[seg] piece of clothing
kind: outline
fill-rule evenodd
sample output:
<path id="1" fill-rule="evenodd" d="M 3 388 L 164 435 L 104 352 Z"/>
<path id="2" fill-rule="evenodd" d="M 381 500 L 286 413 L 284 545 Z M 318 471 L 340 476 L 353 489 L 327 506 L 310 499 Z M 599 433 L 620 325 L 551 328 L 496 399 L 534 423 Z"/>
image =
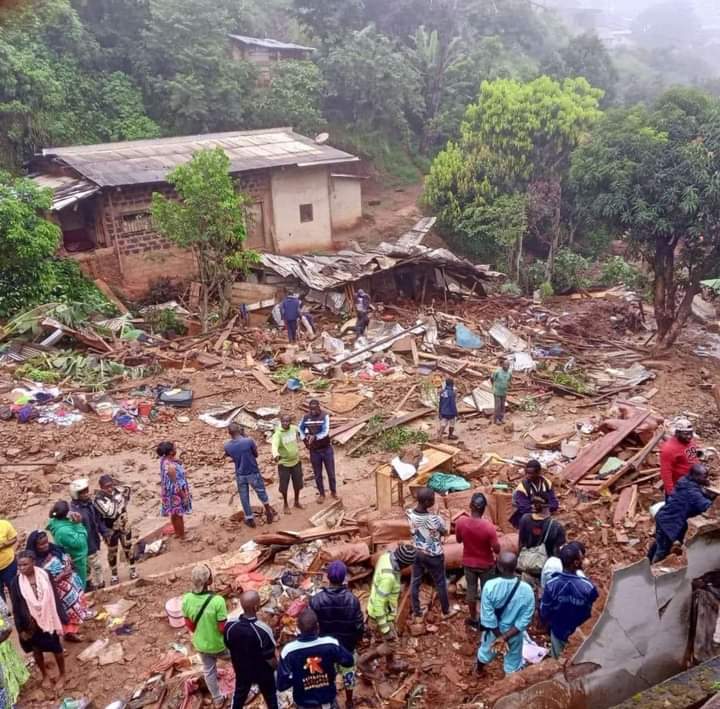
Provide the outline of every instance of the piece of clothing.
<path id="1" fill-rule="evenodd" d="M 551 654 L 554 659 L 559 659 L 567 645 L 567 641 L 563 641 L 557 638 L 551 630 L 550 636 L 551 644 Z"/>
<path id="2" fill-rule="evenodd" d="M 106 528 L 114 532 L 122 532 L 129 529 L 128 515 L 127 509 L 131 494 L 131 489 L 128 485 L 112 489 L 112 493 L 107 493 L 101 490 L 97 491 L 94 498 L 93 503 L 103 521 Z"/>
<path id="3" fill-rule="evenodd" d="M 225 455 L 233 460 L 235 467 L 236 476 L 260 474 L 260 470 L 257 462 L 258 454 L 258 450 L 254 440 L 246 436 L 241 436 L 225 443 L 224 448 Z"/>
<path id="4" fill-rule="evenodd" d="M 260 501 L 264 505 L 270 504 L 263 479 L 259 472 L 246 475 L 236 475 L 236 483 L 244 514 L 246 520 L 252 520 L 254 517 L 250 496 L 250 488 L 254 489 Z"/>
<path id="5" fill-rule="evenodd" d="M 291 424 L 287 430 L 279 426 L 274 430 L 271 440 L 271 447 L 273 459 L 278 457 L 278 464 L 287 468 L 292 468 L 300 463 L 300 452 L 298 443 L 300 436 L 298 427 Z"/>
<path id="6" fill-rule="evenodd" d="M 555 555 L 557 551 L 566 541 L 565 529 L 561 523 L 551 517 L 537 518 L 534 513 L 528 513 L 521 518 L 518 533 L 519 549 L 528 549 L 539 546 L 545 538 L 545 546 L 548 558 Z"/>
<path id="7" fill-rule="evenodd" d="M 441 419 L 456 419 L 458 414 L 456 399 L 456 393 L 454 387 L 445 386 L 439 393 L 439 397 L 438 412 Z"/>
<path id="8" fill-rule="evenodd" d="M 222 596 L 216 594 L 191 592 L 183 595 L 182 604 L 182 611 L 183 617 L 189 620 L 196 626 L 192 636 L 192 644 L 196 651 L 211 655 L 221 654 L 225 649 L 223 634 L 218 628 L 218 624 L 227 619 L 227 610 L 225 600 Z M 198 622 L 198 617 L 209 596 L 212 596 Z"/>
<path id="9" fill-rule="evenodd" d="M 278 465 L 279 487 L 279 492 L 283 497 L 287 494 L 291 479 L 292 481 L 293 489 L 296 493 L 303 489 L 304 485 L 302 466 L 300 462 L 293 466 L 287 467 L 281 464 Z"/>
<path id="10" fill-rule="evenodd" d="M 277 676 L 278 690 L 283 691 L 292 688 L 294 702 L 299 705 L 311 707 L 334 702 L 337 694 L 336 684 L 337 666 L 348 666 L 353 664 L 353 655 L 349 652 L 333 637 L 301 634 L 297 639 L 285 645 L 282 650 Z"/>
<path id="11" fill-rule="evenodd" d="M 236 683 L 231 705 L 231 709 L 242 709 L 244 708 L 253 685 L 257 684 L 261 694 L 265 701 L 267 709 L 279 709 L 277 693 L 277 688 L 274 670 L 268 664 L 267 668 L 263 668 L 251 677 L 236 675 Z"/>
<path id="12" fill-rule="evenodd" d="M 353 652 L 353 664 L 348 666 L 338 665 L 337 670 L 341 677 L 344 690 L 354 690 L 357 685 L 357 665 L 358 657 L 357 652 Z"/>
<path id="13" fill-rule="evenodd" d="M 466 582 L 466 602 L 470 603 L 477 602 L 480 598 L 480 594 L 482 589 L 487 582 L 496 576 L 496 567 L 486 568 L 473 568 L 464 566 L 464 575 Z"/>
<path id="14" fill-rule="evenodd" d="M 8 566 L 0 571 L 0 597 L 4 602 L 7 598 L 5 590 L 6 588 L 9 594 L 11 584 L 18 572 L 17 563 L 14 559 L 13 562 Z"/>
<path id="15" fill-rule="evenodd" d="M 309 436 L 314 436 L 313 442 L 309 444 L 309 449 L 311 450 L 326 448 L 332 444 L 329 437 L 330 425 L 330 419 L 329 415 L 321 411 L 317 416 L 310 413 L 304 415 L 299 424 L 298 428 L 301 438 L 305 439 Z"/>
<path id="16" fill-rule="evenodd" d="M 132 540 L 132 531 L 128 529 L 126 530 L 113 530 L 108 545 L 108 562 L 112 576 L 118 576 L 118 557 L 119 549 L 122 548 L 125 559 L 131 569 L 134 569 L 135 560 L 132 549 L 133 545 Z"/>
<path id="17" fill-rule="evenodd" d="M 88 553 L 87 530 L 83 524 L 69 519 L 59 519 L 51 518 L 45 527 L 51 534 L 56 544 L 67 552 L 71 558 L 76 571 L 84 588 L 86 584 L 88 575 L 88 566 L 87 561 Z"/>
<path id="18" fill-rule="evenodd" d="M 360 313 L 360 311 L 357 315 L 355 329 L 356 333 L 358 337 L 364 335 L 369 325 L 369 314 L 365 312 L 366 313 Z"/>
<path id="19" fill-rule="evenodd" d="M 398 602 L 401 589 L 400 570 L 391 552 L 383 552 L 376 563 L 367 609 L 368 617 L 374 620 L 382 633 L 386 633 L 390 630 L 396 619 Z"/>
<path id="20" fill-rule="evenodd" d="M 648 557 L 651 563 L 658 563 L 667 557 L 670 553 L 675 541 L 683 543 L 685 535 L 687 531 L 687 523 L 676 540 L 672 539 L 665 533 L 661 527 L 656 525 L 655 538 L 648 551 Z"/>
<path id="21" fill-rule="evenodd" d="M 410 527 L 411 538 L 418 551 L 431 556 L 439 556 L 443 554 L 442 537 L 447 534 L 447 528 L 444 521 L 439 515 L 428 512 L 419 512 L 415 509 L 407 509 L 406 514 Z"/>
<path id="22" fill-rule="evenodd" d="M 463 566 L 482 569 L 488 569 L 495 566 L 495 555 L 499 550 L 499 543 L 495 526 L 487 520 L 479 517 L 464 516 L 456 521 L 456 540 L 463 544 Z"/>
<path id="23" fill-rule="evenodd" d="M 494 395 L 494 422 L 497 424 L 503 424 L 506 412 L 506 397 L 497 395 Z"/>
<path id="24" fill-rule="evenodd" d="M 36 566 L 34 572 L 34 579 L 20 573 L 18 579 L 20 593 L 35 623 L 42 632 L 63 634 L 63 626 L 58 611 L 58 599 L 49 576 L 45 570 Z"/>
<path id="25" fill-rule="evenodd" d="M 495 396 L 505 398 L 507 395 L 512 379 L 512 373 L 509 369 L 506 371 L 502 368 L 497 368 L 491 377 L 493 393 Z"/>
<path id="26" fill-rule="evenodd" d="M 509 520 L 514 527 L 518 529 L 522 516 L 532 512 L 532 497 L 542 492 L 547 498 L 551 514 L 554 514 L 559 508 L 559 502 L 552 487 L 552 483 L 546 477 L 542 476 L 537 481 L 533 481 L 528 478 L 523 479 L 518 485 L 513 493 L 512 498 L 513 513 Z"/>
<path id="27" fill-rule="evenodd" d="M 411 592 L 412 609 L 415 616 L 421 616 L 420 595 L 420 588 L 425 574 L 429 575 L 437 591 L 443 614 L 447 614 L 450 608 L 445 569 L 445 561 L 444 554 L 436 555 L 428 555 L 418 550 L 415 562 L 412 567 Z"/>
<path id="28" fill-rule="evenodd" d="M 448 429 L 455 430 L 457 423 L 457 418 L 450 418 L 450 419 L 439 417 L 438 433 L 438 437 L 442 437 Z"/>
<path id="29" fill-rule="evenodd" d="M 684 443 L 673 436 L 664 442 L 660 450 L 660 460 L 661 476 L 666 496 L 671 495 L 678 481 L 687 474 L 692 466 L 700 462 L 698 457 L 699 445 L 698 439 L 694 438 L 689 443 Z"/>
<path id="30" fill-rule="evenodd" d="M 224 632 L 224 642 L 230 653 L 236 677 L 251 680 L 268 669 L 272 670 L 271 663 L 275 656 L 276 646 L 272 630 L 268 625 L 258 619 L 241 615 L 238 619 L 227 623 Z"/>
<path id="31" fill-rule="evenodd" d="M 561 573 L 563 569 L 562 563 L 558 556 L 550 556 L 544 565 L 541 574 L 541 589 L 544 589 L 550 579 L 557 574 Z M 577 575 L 584 578 L 586 577 L 582 570 L 577 570 Z"/>
<path id="32" fill-rule="evenodd" d="M 297 325 L 297 322 L 301 316 L 302 304 L 300 299 L 295 296 L 290 295 L 285 297 L 281 303 L 281 317 L 286 323 L 293 322 Z"/>
<path id="33" fill-rule="evenodd" d="M 508 641 L 508 651 L 504 658 L 504 670 L 507 675 L 520 670 L 523 665 L 522 653 L 523 635 L 532 621 L 535 608 L 535 598 L 532 587 L 522 580 L 509 603 L 505 606 L 517 582 L 517 578 L 506 578 L 501 577 L 490 580 L 484 587 L 481 596 L 480 624 L 487 629 L 483 634 L 483 639 L 477 655 L 478 661 L 484 665 L 493 660 L 496 654 L 491 647 L 496 638 L 491 629 L 499 629 L 500 633 L 505 633 L 514 627 L 520 632 Z M 496 612 L 505 607 L 499 619 Z"/>
<path id="34" fill-rule="evenodd" d="M 298 319 L 292 320 L 286 320 L 286 328 L 288 336 L 288 341 L 291 343 L 297 342 L 298 324 Z"/>
<path id="35" fill-rule="evenodd" d="M 337 639 L 347 651 L 354 652 L 363 634 L 364 628 L 363 614 L 359 600 L 346 586 L 325 588 L 311 597 L 309 605 L 318 616 L 320 635 L 328 635 Z"/>
<path id="36" fill-rule="evenodd" d="M 84 501 L 77 499 L 73 499 L 70 503 L 70 510 L 79 514 L 82 522 L 87 531 L 87 536 L 88 554 L 93 554 L 99 551 L 101 546 L 101 537 L 104 538 L 109 535 L 109 531 L 91 500 Z"/>
<path id="37" fill-rule="evenodd" d="M 217 665 L 218 659 L 227 655 L 227 650 L 217 653 L 209 653 L 199 652 L 200 657 L 203 668 L 203 673 L 206 685 L 214 702 L 218 702 L 223 696 L 220 688 L 217 669 Z"/>
<path id="38" fill-rule="evenodd" d="M 93 554 L 89 554 L 87 558 L 87 565 L 88 581 L 96 588 L 101 588 L 104 584 L 104 572 L 100 553 L 99 551 Z M 88 588 L 88 584 L 86 582 L 86 588 Z"/>
<path id="39" fill-rule="evenodd" d="M 324 495 L 325 491 L 323 475 L 323 466 L 327 474 L 329 487 L 332 494 L 336 494 L 337 490 L 336 473 L 335 469 L 334 450 L 331 446 L 316 449 L 310 448 L 310 459 L 316 485 L 318 491 L 320 495 Z"/>
<path id="40" fill-rule="evenodd" d="M 160 461 L 161 503 L 161 515 L 165 517 L 172 516 L 182 516 L 192 512 L 192 496 L 184 467 L 180 461 L 162 457 Z M 174 465 L 176 478 L 174 482 L 170 477 L 168 471 L 169 465 Z"/>
<path id="41" fill-rule="evenodd" d="M 4 642 L 0 642 L 0 709 L 12 709 L 17 702 L 21 689 L 28 680 L 30 675 L 25 663 L 16 650 L 11 638 L 7 638 Z M 0 633 L 12 628 L 13 626 L 9 610 L 4 600 L 0 599 Z"/>
<path id="42" fill-rule="evenodd" d="M 355 308 L 358 315 L 363 314 L 369 313 L 370 307 L 370 299 L 369 294 L 366 293 L 362 294 L 357 294 L 355 300 Z"/>
<path id="43" fill-rule="evenodd" d="M 7 543 L 17 539 L 17 533 L 13 526 L 8 520 L 0 519 L 0 545 L 8 544 Z M 8 547 L 0 550 L 0 571 L 10 566 L 15 558 L 15 550 L 13 546 Z"/>
<path id="44" fill-rule="evenodd" d="M 592 613 L 592 607 L 599 595 L 597 589 L 589 579 L 581 577 L 574 573 L 567 573 L 564 570 L 550 579 L 544 589 L 540 606 L 540 618 L 550 629 L 554 636 L 565 643 L 575 630 L 590 618 Z"/>
<path id="45" fill-rule="evenodd" d="M 658 512 L 655 519 L 656 527 L 661 529 L 672 541 L 681 541 L 687 529 L 687 520 L 706 512 L 712 504 L 712 500 L 705 493 L 701 485 L 683 476 L 676 484 L 673 492 L 667 500 L 665 504 Z"/>

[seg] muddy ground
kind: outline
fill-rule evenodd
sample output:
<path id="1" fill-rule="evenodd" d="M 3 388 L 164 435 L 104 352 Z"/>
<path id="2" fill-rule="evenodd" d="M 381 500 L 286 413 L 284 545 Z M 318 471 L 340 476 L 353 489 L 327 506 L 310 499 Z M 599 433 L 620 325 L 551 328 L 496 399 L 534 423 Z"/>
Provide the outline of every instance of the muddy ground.
<path id="1" fill-rule="evenodd" d="M 128 584 L 95 595 L 95 605 L 124 598 L 137 603 L 124 620 L 133 625 L 131 634 L 112 639 L 123 644 L 123 662 L 105 667 L 81 663 L 75 658 L 87 645 L 68 645 L 68 679 L 65 696 L 93 698 L 99 708 L 128 695 L 148 674 L 150 667 L 177 644 L 190 648 L 188 633 L 168 626 L 163 608 L 166 600 L 188 589 L 188 569 L 193 563 L 235 550 L 256 534 L 231 517 L 240 509 L 231 465 L 222 457 L 226 433 L 197 420 L 197 415 L 222 403 L 280 407 L 299 420 L 310 393 L 270 393 L 252 379 L 218 368 L 195 372 L 167 372 L 153 381 L 183 382 L 199 397 L 236 387 L 238 391 L 197 401 L 186 424 L 174 419 L 145 425 L 142 432 L 128 433 L 91 415 L 70 428 L 36 424 L 0 423 L 0 515 L 13 521 L 22 536 L 45 524 L 51 503 L 67 496 L 67 484 L 76 477 L 90 477 L 93 487 L 101 473 L 109 472 L 134 488 L 130 517 L 138 534 L 146 534 L 164 523 L 159 516 L 157 444 L 164 439 L 176 442 L 193 490 L 195 512 L 186 519 L 194 540 L 183 543 L 171 539 L 165 552 L 140 564 L 141 585 Z M 404 654 L 416 671 L 402 680 L 361 684 L 359 707 L 394 706 L 385 701 L 402 684 L 414 690 L 411 707 L 457 706 L 490 701 L 523 683 L 552 674 L 558 666 L 550 661 L 503 681 L 499 665 L 480 681 L 471 673 L 477 638 L 465 629 L 463 613 L 448 623 L 431 622 L 433 633 L 404 639 Z M 644 556 L 653 529 L 645 510 L 661 493 L 653 488 L 642 493 L 637 525 L 628 531 L 630 543 L 616 544 L 612 531 L 612 499 L 593 503 L 560 486 L 561 514 L 569 539 L 581 539 L 588 548 L 586 571 L 602 592 L 591 619 L 573 636 L 566 657 L 571 657 L 601 612 L 613 569 Z M 632 393 L 658 389 L 650 405 L 669 419 L 681 411 L 699 413 L 698 432 L 706 445 L 720 445 L 718 417 L 713 399 L 701 383 L 718 378 L 718 362 L 699 358 L 681 344 L 665 357 L 646 355 L 657 377 Z M 532 411 L 514 411 L 505 427 L 492 426 L 485 417 L 463 419 L 457 430 L 461 452 L 458 463 L 478 461 L 489 450 L 506 457 L 527 455 L 523 434 L 531 427 L 550 422 L 573 422 L 604 413 L 612 399 L 592 406 L 588 400 L 554 395 Z M 372 507 L 375 500 L 373 469 L 392 455 L 386 453 L 361 453 L 360 457 L 349 458 L 343 447 L 336 447 L 339 492 L 350 516 Z M 408 362 L 388 380 L 376 379 L 370 385 L 374 395 L 343 417 L 352 418 L 379 411 L 392 412 L 411 386 L 422 378 Z M 604 322 L 607 306 L 602 300 L 589 303 L 558 299 L 547 307 L 576 316 L 579 335 L 590 330 L 597 336 L 622 337 Z M 301 498 L 306 509 L 280 518 L 271 529 L 303 530 L 309 526 L 308 518 L 318 511 L 308 460 L 303 461 L 307 484 Z M 488 319 L 503 311 L 513 321 L 512 302 L 499 300 L 469 307 L 460 304 L 447 308 L 467 318 Z M 57 695 L 40 687 L 35 676 L 20 699 L 23 707 L 56 707 Z M 275 478 L 269 445 L 261 434 L 253 433 L 260 450 L 260 466 L 267 478 Z M 92 621 L 85 626 L 86 641 L 111 637 L 104 621 Z M 516 377 L 515 393 L 538 391 L 525 376 Z M 461 395 L 478 383 L 467 374 L 456 378 Z M 412 425 L 433 434 L 434 419 L 430 416 Z M 45 462 L 57 459 L 57 466 L 13 467 L 13 463 Z M 274 508 L 282 508 L 275 481 L 268 486 Z M 481 482 L 511 482 L 505 470 Z M 404 408 L 409 411 L 420 406 L 414 395 Z M 443 375 L 436 372 L 428 376 L 438 385 Z M 532 636 L 541 642 L 547 639 L 536 629 Z M 279 352 L 283 347 L 280 335 L 274 342 Z M 359 585 L 358 592 L 366 595 L 367 584 Z M 347 385 L 358 384 L 349 372 Z M 121 580 L 128 574 L 121 561 Z M 669 564 L 683 563 L 678 557 Z"/>

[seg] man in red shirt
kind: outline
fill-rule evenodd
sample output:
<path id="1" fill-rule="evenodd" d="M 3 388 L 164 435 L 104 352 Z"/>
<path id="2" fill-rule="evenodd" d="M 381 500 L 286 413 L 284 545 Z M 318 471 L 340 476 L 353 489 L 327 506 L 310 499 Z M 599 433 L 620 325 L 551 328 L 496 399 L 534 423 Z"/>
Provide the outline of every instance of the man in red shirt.
<path id="1" fill-rule="evenodd" d="M 470 617 L 466 621 L 466 625 L 478 629 L 477 604 L 481 590 L 485 582 L 493 578 L 495 571 L 495 555 L 500 553 L 500 547 L 495 526 L 490 522 L 482 518 L 487 505 L 487 501 L 484 493 L 475 493 L 472 498 L 470 504 L 470 517 L 464 516 L 457 520 L 455 533 L 457 541 L 463 544 L 463 561 L 466 584 L 466 600 Z"/>
<path id="2" fill-rule="evenodd" d="M 671 495 L 679 479 L 685 476 L 693 465 L 700 462 L 698 442 L 694 435 L 692 424 L 688 419 L 680 418 L 673 423 L 674 435 L 661 446 L 660 457 L 661 476 L 666 497 Z"/>

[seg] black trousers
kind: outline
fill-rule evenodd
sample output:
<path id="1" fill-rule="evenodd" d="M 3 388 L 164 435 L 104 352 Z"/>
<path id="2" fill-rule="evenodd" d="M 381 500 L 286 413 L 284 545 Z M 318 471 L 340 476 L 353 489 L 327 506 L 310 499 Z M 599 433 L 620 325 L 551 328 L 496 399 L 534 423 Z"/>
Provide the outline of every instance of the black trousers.
<path id="1" fill-rule="evenodd" d="M 253 684 L 257 684 L 264 699 L 268 709 L 279 709 L 275 673 L 268 664 L 267 670 L 258 671 L 253 677 L 247 676 L 236 675 L 236 682 L 231 709 L 243 709 Z"/>
<path id="2" fill-rule="evenodd" d="M 411 589 L 411 597 L 412 609 L 415 616 L 421 616 L 421 611 L 419 594 L 424 574 L 429 575 L 436 587 L 443 614 L 449 613 L 449 600 L 445 570 L 444 554 L 437 556 L 431 556 L 418 551 L 412 568 Z"/>

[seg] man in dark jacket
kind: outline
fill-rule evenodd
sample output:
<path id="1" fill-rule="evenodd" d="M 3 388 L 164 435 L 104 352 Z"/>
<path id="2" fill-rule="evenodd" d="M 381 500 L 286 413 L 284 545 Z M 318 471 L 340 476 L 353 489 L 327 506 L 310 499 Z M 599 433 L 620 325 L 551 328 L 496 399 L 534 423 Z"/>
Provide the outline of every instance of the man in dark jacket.
<path id="1" fill-rule="evenodd" d="M 673 547 L 680 548 L 688 528 L 688 519 L 706 512 L 718 496 L 705 488 L 708 482 L 708 472 L 706 467 L 696 463 L 690 469 L 686 476 L 680 478 L 676 484 L 672 493 L 656 516 L 656 537 L 648 552 L 648 557 L 653 564 L 661 561 L 669 555 Z"/>
<path id="2" fill-rule="evenodd" d="M 257 619 L 257 613 L 260 606 L 260 597 L 256 591 L 247 591 L 241 595 L 240 600 L 244 614 L 235 621 L 226 622 L 224 630 L 224 642 L 230 653 L 236 677 L 236 683 L 231 708 L 238 709 L 244 707 L 253 684 L 257 684 L 264 699 L 268 709 L 278 709 L 278 701 L 274 670 L 276 664 L 274 635 L 269 626 Z"/>
<path id="3" fill-rule="evenodd" d="M 281 315 L 287 329 L 289 342 L 293 343 L 297 341 L 298 322 L 302 315 L 302 304 L 298 295 L 288 293 L 281 303 Z"/>
<path id="4" fill-rule="evenodd" d="M 280 692 L 292 688 L 296 709 L 316 709 L 336 706 L 337 690 L 336 683 L 337 666 L 346 667 L 353 663 L 353 656 L 333 637 L 319 635 L 318 617 L 311 608 L 306 608 L 298 617 L 297 625 L 300 632 L 299 638 L 283 646 L 277 677 L 277 684 Z"/>
<path id="5" fill-rule="evenodd" d="M 90 495 L 88 479 L 77 479 L 70 484 L 70 492 L 71 496 L 70 511 L 76 513 L 87 531 L 88 547 L 88 580 L 85 591 L 90 591 L 105 587 L 105 583 L 100 555 L 101 537 L 105 539 L 106 543 L 110 544 L 112 533 L 106 526 L 101 515 L 94 505 Z"/>
<path id="6" fill-rule="evenodd" d="M 309 403 L 309 413 L 303 416 L 298 427 L 300 435 L 309 451 L 311 463 L 318 492 L 320 504 L 325 501 L 325 491 L 323 477 L 323 464 L 327 473 L 331 495 L 333 499 L 337 499 L 334 451 L 329 434 L 330 430 L 330 416 L 321 410 L 319 401 L 313 398 Z"/>
<path id="7" fill-rule="evenodd" d="M 440 391 L 439 398 L 439 425 L 438 438 L 442 438 L 447 428 L 448 430 L 448 439 L 453 440 L 457 439 L 454 433 L 458 412 L 457 410 L 456 397 L 453 380 L 450 378 L 446 378 L 444 388 Z"/>
<path id="8" fill-rule="evenodd" d="M 355 300 L 355 307 L 357 316 L 356 323 L 356 332 L 358 337 L 364 335 L 369 323 L 369 312 L 371 308 L 370 297 L 363 289 L 358 289 Z"/>
<path id="9" fill-rule="evenodd" d="M 354 661 L 351 666 L 342 666 L 338 668 L 342 676 L 346 695 L 345 709 L 353 709 L 353 692 L 356 685 L 356 647 L 363 634 L 364 628 L 363 614 L 359 601 L 345 585 L 347 566 L 341 561 L 337 560 L 328 564 L 327 575 L 330 586 L 322 590 L 310 599 L 310 607 L 318 616 L 320 634 L 334 637 L 344 649 L 353 655 Z"/>
<path id="10" fill-rule="evenodd" d="M 542 475 L 542 467 L 539 461 L 532 459 L 525 464 L 524 478 L 519 483 L 512 496 L 513 513 L 509 521 L 517 529 L 521 519 L 524 515 L 533 512 L 532 498 L 539 494 L 546 495 L 550 513 L 555 514 L 559 508 L 559 502 L 553 490 L 551 481 Z"/>

